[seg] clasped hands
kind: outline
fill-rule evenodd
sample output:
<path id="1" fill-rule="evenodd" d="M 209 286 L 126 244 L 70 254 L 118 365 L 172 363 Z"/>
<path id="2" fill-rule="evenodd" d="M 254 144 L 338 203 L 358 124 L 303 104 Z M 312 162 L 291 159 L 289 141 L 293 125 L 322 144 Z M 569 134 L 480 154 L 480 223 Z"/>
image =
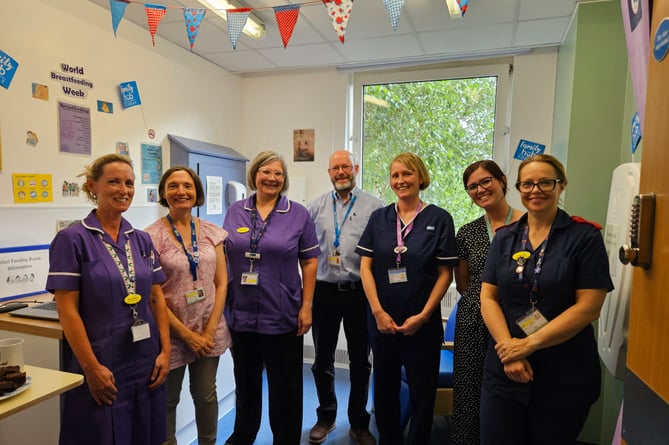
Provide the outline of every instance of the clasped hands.
<path id="1" fill-rule="evenodd" d="M 390 334 L 401 333 L 406 336 L 414 335 L 425 322 L 420 315 L 414 315 L 407 318 L 402 325 L 397 325 L 392 318 L 387 312 L 384 311 L 376 316 L 377 327 L 380 333 L 385 334 Z"/>
<path id="2" fill-rule="evenodd" d="M 521 339 L 515 338 L 511 338 L 500 341 L 495 345 L 495 349 L 501 362 L 504 366 L 504 371 L 508 378 L 517 383 L 527 383 L 533 380 L 533 369 L 527 358 L 533 351 L 529 344 L 529 340 L 526 338 Z"/>

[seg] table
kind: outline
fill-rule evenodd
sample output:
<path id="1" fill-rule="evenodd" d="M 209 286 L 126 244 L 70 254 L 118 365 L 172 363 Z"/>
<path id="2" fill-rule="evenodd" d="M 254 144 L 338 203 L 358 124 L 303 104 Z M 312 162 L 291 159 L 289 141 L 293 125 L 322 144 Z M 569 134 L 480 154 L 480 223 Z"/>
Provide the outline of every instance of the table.
<path id="1" fill-rule="evenodd" d="M 0 419 L 2 419 L 39 403 L 83 384 L 84 379 L 82 375 L 28 365 L 24 365 L 24 370 L 28 376 L 32 379 L 31 386 L 23 392 L 10 398 L 0 401 Z"/>

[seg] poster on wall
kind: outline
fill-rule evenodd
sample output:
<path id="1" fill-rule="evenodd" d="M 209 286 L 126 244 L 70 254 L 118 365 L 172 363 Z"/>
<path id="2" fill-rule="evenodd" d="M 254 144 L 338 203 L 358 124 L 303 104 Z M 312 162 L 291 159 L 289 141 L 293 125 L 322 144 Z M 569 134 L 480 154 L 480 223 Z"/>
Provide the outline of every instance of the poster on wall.
<path id="1" fill-rule="evenodd" d="M 142 144 L 141 145 L 142 175 L 142 184 L 158 184 L 162 173 L 162 148 L 160 145 Z"/>
<path id="2" fill-rule="evenodd" d="M 50 174 L 35 174 L 13 173 L 12 177 L 14 204 L 25 204 L 45 202 L 53 202 L 52 177 Z"/>
<path id="3" fill-rule="evenodd" d="M 10 85 L 15 74 L 19 64 L 10 56 L 6 53 L 0 50 L 0 86 L 6 89 L 8 89 Z"/>
<path id="4" fill-rule="evenodd" d="M 58 101 L 59 144 L 59 149 L 61 153 L 69 153 L 91 155 L 91 129 L 90 108 L 66 103 Z"/>
<path id="5" fill-rule="evenodd" d="M 0 248 L 0 300 L 7 300 L 44 293 L 45 291 L 44 287 L 48 273 L 49 259 L 48 252 L 49 244 L 43 245 L 24 246 L 5 248 Z"/>
<path id="6" fill-rule="evenodd" d="M 223 181 L 221 176 L 206 176 L 206 196 L 205 200 L 206 204 L 206 215 L 219 215 L 223 213 L 222 209 L 223 195 Z"/>
<path id="7" fill-rule="evenodd" d="M 293 132 L 293 137 L 294 153 L 293 160 L 296 162 L 313 162 L 315 155 L 315 129 L 295 129 Z"/>

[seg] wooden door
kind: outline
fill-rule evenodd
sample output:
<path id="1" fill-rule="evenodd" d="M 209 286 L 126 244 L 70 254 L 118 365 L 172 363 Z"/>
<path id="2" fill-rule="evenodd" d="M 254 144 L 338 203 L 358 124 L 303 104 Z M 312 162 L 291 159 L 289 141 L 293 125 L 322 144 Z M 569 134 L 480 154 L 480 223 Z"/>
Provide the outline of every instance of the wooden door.
<path id="1" fill-rule="evenodd" d="M 653 56 L 653 49 L 655 33 L 662 19 L 669 17 L 669 0 L 655 0 L 653 4 L 650 44 L 650 54 L 641 168 L 640 193 L 655 193 L 656 197 L 652 264 L 649 270 L 634 268 L 630 313 L 627 363 L 628 373 L 625 379 L 623 426 L 624 443 L 631 445 L 669 444 L 669 199 L 669 56 L 658 62 Z"/>

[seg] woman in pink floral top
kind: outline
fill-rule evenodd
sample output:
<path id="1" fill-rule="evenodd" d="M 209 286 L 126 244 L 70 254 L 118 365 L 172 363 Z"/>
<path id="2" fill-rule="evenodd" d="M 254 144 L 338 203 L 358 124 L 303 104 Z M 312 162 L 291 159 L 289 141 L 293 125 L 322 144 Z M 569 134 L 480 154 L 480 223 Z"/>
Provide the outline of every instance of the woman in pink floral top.
<path id="1" fill-rule="evenodd" d="M 161 178 L 158 191 L 160 204 L 169 208 L 169 213 L 146 228 L 159 255 L 160 263 L 167 277 L 162 286 L 167 302 L 171 336 L 170 372 L 167 379 L 167 444 L 175 444 L 176 409 L 181 391 L 186 365 L 189 370 L 191 394 L 194 402 L 199 444 L 215 444 L 217 435 L 218 405 L 216 386 L 216 377 L 219 358 L 232 344 L 223 313 L 227 290 L 227 269 L 223 246 L 227 232 L 214 224 L 192 216 L 192 208 L 204 204 L 204 191 L 200 179 L 192 169 L 184 166 L 176 166 L 166 171 Z"/>

